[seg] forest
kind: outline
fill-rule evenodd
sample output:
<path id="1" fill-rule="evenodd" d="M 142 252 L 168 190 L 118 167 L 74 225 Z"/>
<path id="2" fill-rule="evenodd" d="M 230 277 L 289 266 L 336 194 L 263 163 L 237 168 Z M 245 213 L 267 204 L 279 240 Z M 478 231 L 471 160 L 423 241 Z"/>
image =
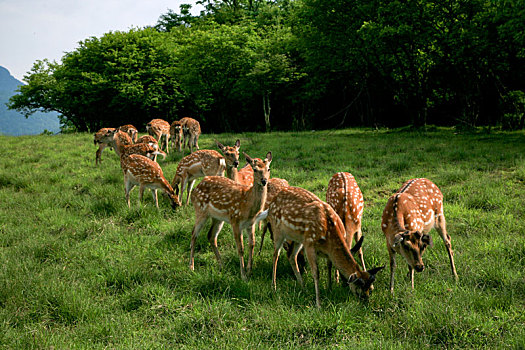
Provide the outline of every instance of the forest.
<path id="1" fill-rule="evenodd" d="M 192 14 L 190 4 L 160 15 L 158 22 L 150 27 L 111 32 L 81 41 L 76 49 L 66 53 L 59 62 L 44 59 L 36 62 L 24 78 L 27 85 L 19 87 L 20 93 L 12 97 L 8 106 L 28 116 L 37 111 L 56 111 L 61 113 L 62 131 L 95 131 L 99 128 L 131 123 L 142 129 L 149 120 L 161 117 L 169 122 L 188 116 L 200 120 L 206 132 L 228 132 L 323 129 L 362 126 L 374 128 L 437 125 L 465 128 L 484 126 L 506 130 L 523 129 L 525 125 L 525 4 L 522 0 L 419 0 L 397 1 L 356 0 L 201 0 L 204 10 L 197 15 Z"/>

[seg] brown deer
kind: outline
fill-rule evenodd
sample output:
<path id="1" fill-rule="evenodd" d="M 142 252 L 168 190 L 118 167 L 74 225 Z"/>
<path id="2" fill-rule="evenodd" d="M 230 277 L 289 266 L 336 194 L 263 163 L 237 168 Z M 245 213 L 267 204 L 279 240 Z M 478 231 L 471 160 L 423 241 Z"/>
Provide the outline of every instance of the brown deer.
<path id="1" fill-rule="evenodd" d="M 180 121 L 175 121 L 171 124 L 170 129 L 170 136 L 172 144 L 172 148 L 176 148 L 178 152 L 182 152 L 183 133 L 182 124 Z"/>
<path id="2" fill-rule="evenodd" d="M 239 163 L 239 156 L 240 140 L 237 140 L 233 147 L 222 145 L 220 142 L 216 141 L 218 147 L 224 155 L 223 157 L 219 152 L 212 150 L 198 150 L 181 159 L 177 167 L 176 173 L 171 183 L 177 194 L 182 198 L 185 188 L 187 192 L 186 205 L 189 203 L 190 194 L 196 179 L 205 176 L 223 176 L 225 171 L 230 179 L 234 171 L 236 171 Z M 179 193 L 179 184 L 181 184 L 181 188 Z"/>
<path id="3" fill-rule="evenodd" d="M 199 151 L 198 140 L 201 133 L 200 123 L 196 120 L 192 118 L 186 117 L 180 120 L 183 130 L 184 139 L 183 146 L 185 149 L 187 145 L 190 150 L 190 154 L 192 152 L 194 147 Z"/>
<path id="4" fill-rule="evenodd" d="M 150 135 L 144 135 L 137 139 L 136 143 L 148 143 L 153 145 L 154 144 L 158 145 L 158 141 L 153 137 Z"/>
<path id="5" fill-rule="evenodd" d="M 192 231 L 190 262 L 190 269 L 194 270 L 194 251 L 196 239 L 209 217 L 213 220 L 208 234 L 208 239 L 218 262 L 222 266 L 220 254 L 217 245 L 217 238 L 225 221 L 230 223 L 236 243 L 240 264 L 241 277 L 245 279 L 250 275 L 253 261 L 255 234 L 255 216 L 263 209 L 267 193 L 267 184 L 270 174 L 269 166 L 272 160 L 272 155 L 269 151 L 264 160 L 253 159 L 244 153 L 246 159 L 254 171 L 254 182 L 252 186 L 241 185 L 228 178 L 213 176 L 205 177 L 192 193 L 191 197 L 195 212 L 195 224 Z M 249 255 L 246 273 L 244 265 L 244 251 L 242 231 L 248 230 L 249 248 Z"/>
<path id="6" fill-rule="evenodd" d="M 136 143 L 138 138 L 138 130 L 133 125 L 129 124 L 121 126 L 118 129 L 128 134 L 131 138 L 133 143 Z"/>
<path id="7" fill-rule="evenodd" d="M 158 145 L 155 143 L 143 143 L 129 144 L 131 138 L 124 132 L 117 129 L 115 130 L 108 130 L 105 135 L 100 140 L 112 146 L 120 157 L 124 155 L 138 154 L 149 158 L 155 161 L 158 154 L 162 155 L 165 159 L 166 155 L 163 151 L 158 149 Z"/>
<path id="8" fill-rule="evenodd" d="M 284 188 L 288 187 L 289 185 L 288 181 L 283 179 L 277 178 L 270 178 L 268 182 L 267 197 L 263 210 L 267 210 L 279 192 Z M 258 223 L 263 225 L 262 226 L 263 231 L 261 236 L 261 240 L 259 252 L 259 255 L 262 249 L 265 236 L 266 232 L 269 231 L 273 241 L 273 234 L 270 226 L 267 220 L 262 220 Z M 258 228 L 261 229 L 261 227 Z"/>
<path id="9" fill-rule="evenodd" d="M 446 221 L 443 212 L 443 195 L 437 186 L 426 178 L 410 179 L 388 200 L 382 216 L 382 229 L 385 235 L 390 261 L 390 292 L 394 292 L 394 272 L 396 265 L 395 254 L 399 253 L 404 257 L 408 265 L 412 290 L 414 286 L 414 270 L 420 272 L 424 270 L 424 264 L 422 260 L 422 255 L 426 248 L 433 246 L 433 241 L 428 233 L 434 226 L 442 238 L 449 256 L 452 273 L 457 281 L 458 278 L 453 257 L 453 252 L 451 248 L 451 239 L 446 229 Z"/>
<path id="10" fill-rule="evenodd" d="M 94 135 L 94 145 L 97 146 L 98 144 L 98 148 L 96 152 L 96 165 L 98 165 L 101 161 L 101 156 L 102 152 L 106 147 L 110 147 L 110 145 L 104 142 L 101 142 L 102 137 L 108 132 L 106 131 L 112 131 L 116 129 L 114 128 L 101 128 L 101 129 L 97 131 Z"/>
<path id="11" fill-rule="evenodd" d="M 146 126 L 147 131 L 149 135 L 155 137 L 159 144 L 160 148 L 165 150 L 166 153 L 169 153 L 169 148 L 170 128 L 170 124 L 164 120 L 160 119 L 152 119 Z M 163 143 L 162 138 L 164 137 L 165 144 Z"/>
<path id="12" fill-rule="evenodd" d="M 130 206 L 130 193 L 133 188 L 138 185 L 139 187 L 139 207 L 142 201 L 143 193 L 145 188 L 149 188 L 151 190 L 155 205 L 158 208 L 157 190 L 161 190 L 169 199 L 173 209 L 176 209 L 180 204 L 178 197 L 174 192 L 173 189 L 164 176 L 161 168 L 159 164 L 146 157 L 135 154 L 129 155 L 123 154 L 121 157 L 121 165 L 124 175 L 124 180 L 126 199 L 129 208 Z"/>
<path id="13" fill-rule="evenodd" d="M 349 283 L 350 289 L 357 296 L 364 298 L 369 296 L 370 288 L 375 279 L 375 275 L 385 267 L 379 267 L 366 271 L 361 269 L 351 254 L 360 248 L 362 238 L 351 251 L 344 236 L 345 229 L 341 220 L 329 204 L 322 201 L 315 195 L 301 188 L 293 187 L 288 187 L 281 190 L 268 209 L 260 214 L 257 219 L 267 217 L 273 230 L 274 240 L 273 275 L 272 282 L 276 290 L 276 276 L 279 254 L 285 240 L 291 240 L 295 242 L 293 250 L 288 258 L 299 284 L 304 285 L 297 263 L 297 255 L 303 247 L 308 260 L 314 281 L 316 296 L 316 305 L 320 308 L 319 277 L 317 261 L 318 254 L 327 257 L 341 273 Z"/>
<path id="14" fill-rule="evenodd" d="M 346 239 L 349 247 L 351 247 L 354 235 L 357 243 L 362 236 L 361 223 L 364 203 L 362 193 L 353 175 L 347 172 L 338 172 L 332 176 L 329 182 L 326 197 L 326 202 L 331 206 L 341 219 L 345 228 L 345 232 L 344 236 Z M 362 268 L 366 270 L 362 249 L 360 248 L 358 252 Z M 329 262 L 329 270 L 332 269 Z"/>

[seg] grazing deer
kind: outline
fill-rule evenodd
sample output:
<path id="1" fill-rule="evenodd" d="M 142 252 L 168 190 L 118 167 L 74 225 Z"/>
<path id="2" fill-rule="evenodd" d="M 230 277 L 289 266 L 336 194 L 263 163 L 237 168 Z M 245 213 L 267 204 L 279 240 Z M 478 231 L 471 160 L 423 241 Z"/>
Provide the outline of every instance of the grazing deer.
<path id="1" fill-rule="evenodd" d="M 117 129 L 115 130 L 108 130 L 105 134 L 100 140 L 112 146 L 120 157 L 124 155 L 138 154 L 149 158 L 155 161 L 158 154 L 162 155 L 165 159 L 166 155 L 162 150 L 158 150 L 158 145 L 155 143 L 143 143 L 129 144 L 130 140 L 129 136 L 124 132 Z"/>
<path id="2" fill-rule="evenodd" d="M 388 200 L 382 216 L 382 229 L 385 235 L 390 261 L 390 292 L 394 292 L 394 272 L 396 265 L 395 254 L 399 253 L 404 257 L 408 265 L 412 289 L 414 289 L 414 270 L 420 272 L 424 270 L 424 264 L 422 260 L 422 255 L 427 246 L 432 247 L 434 242 L 428 233 L 434 226 L 442 238 L 449 256 L 452 273 L 457 281 L 458 278 L 453 257 L 453 252 L 451 248 L 451 239 L 446 229 L 446 221 L 443 212 L 443 195 L 437 186 L 426 178 L 410 179 Z"/>
<path id="3" fill-rule="evenodd" d="M 114 128 L 101 128 L 101 129 L 97 131 L 94 135 L 94 145 L 99 147 L 96 152 L 96 165 L 98 165 L 101 161 L 101 156 L 102 152 L 106 147 L 110 147 L 110 145 L 104 142 L 101 142 L 102 137 L 106 134 L 107 131 L 112 131 L 116 129 Z"/>
<path id="4" fill-rule="evenodd" d="M 157 190 L 161 190 L 169 199 L 173 209 L 176 209 L 180 204 L 178 197 L 174 192 L 173 189 L 164 176 L 161 168 L 159 164 L 144 156 L 133 154 L 128 156 L 124 154 L 121 157 L 121 165 L 124 175 L 124 180 L 126 199 L 129 208 L 130 206 L 130 191 L 137 185 L 139 185 L 139 207 L 142 201 L 143 193 L 145 188 L 149 188 L 152 192 L 152 194 L 156 207 L 159 208 L 157 194 Z"/>
<path id="5" fill-rule="evenodd" d="M 241 185 L 228 178 L 213 176 L 205 177 L 193 192 L 191 197 L 195 212 L 195 224 L 192 231 L 190 261 L 190 269 L 194 270 L 194 251 L 196 239 L 209 217 L 213 220 L 208 234 L 208 239 L 218 262 L 222 266 L 220 254 L 217 245 L 217 238 L 225 221 L 230 223 L 236 243 L 240 264 L 241 277 L 245 280 L 251 272 L 253 258 L 255 235 L 255 216 L 263 209 L 267 194 L 267 184 L 270 174 L 269 166 L 272 160 L 272 155 L 269 151 L 264 160 L 253 159 L 244 153 L 246 159 L 254 171 L 254 182 L 252 186 Z M 242 231 L 249 230 L 249 255 L 246 273 L 244 266 L 244 251 Z"/>
<path id="6" fill-rule="evenodd" d="M 352 255 L 352 251 L 357 251 L 361 246 L 362 238 L 351 251 L 344 236 L 345 229 L 341 220 L 329 204 L 321 201 L 318 197 L 304 189 L 295 187 L 288 187 L 281 190 L 268 209 L 260 214 L 257 219 L 263 219 L 267 217 L 271 225 L 274 236 L 273 276 L 272 280 L 273 286 L 276 290 L 276 275 L 278 258 L 285 239 L 291 240 L 295 242 L 293 250 L 288 258 L 299 284 L 304 285 L 297 263 L 297 255 L 303 247 L 308 260 L 314 281 L 316 296 L 316 305 L 320 308 L 319 279 L 317 260 L 318 253 L 328 258 L 348 281 L 351 292 L 360 297 L 367 298 L 376 274 L 385 267 L 376 267 L 368 271 L 362 270 L 356 262 Z"/>
<path id="7" fill-rule="evenodd" d="M 146 127 L 148 134 L 156 138 L 158 142 L 161 149 L 165 149 L 166 153 L 169 153 L 169 148 L 170 128 L 170 124 L 164 120 L 160 119 L 153 119 L 148 123 Z M 162 138 L 164 136 L 165 147 L 163 147 L 163 143 Z"/>
<path id="8" fill-rule="evenodd" d="M 172 144 L 172 148 L 176 148 L 180 153 L 182 151 L 183 133 L 182 123 L 179 121 L 175 121 L 171 124 L 170 129 L 170 136 Z"/>
<path id="9" fill-rule="evenodd" d="M 205 176 L 223 176 L 225 171 L 229 178 L 233 177 L 239 163 L 239 156 L 240 140 L 237 140 L 233 147 L 222 145 L 220 142 L 216 141 L 218 147 L 224 155 L 223 157 L 219 152 L 212 150 L 198 150 L 183 158 L 179 163 L 177 167 L 176 173 L 171 183 L 177 194 L 182 198 L 185 188 L 187 192 L 186 205 L 188 204 L 191 192 L 196 179 Z M 179 193 L 179 184 L 181 184 L 181 188 Z"/>
<path id="10" fill-rule="evenodd" d="M 329 182 L 326 197 L 326 202 L 331 206 L 341 219 L 345 228 L 345 237 L 350 248 L 355 234 L 356 242 L 358 242 L 362 236 L 361 223 L 364 203 L 362 193 L 355 180 L 354 176 L 347 172 L 338 172 L 332 176 Z M 366 270 L 362 249 L 360 248 L 358 252 L 362 267 Z M 330 271 L 331 266 L 328 267 Z"/>
<path id="11" fill-rule="evenodd" d="M 183 130 L 184 139 L 183 143 L 183 147 L 186 148 L 186 144 L 190 150 L 190 153 L 193 152 L 193 146 L 199 151 L 198 140 L 201 133 L 200 123 L 196 120 L 192 118 L 186 117 L 180 120 Z"/>
<path id="12" fill-rule="evenodd" d="M 129 124 L 121 126 L 118 129 L 128 134 L 131 138 L 133 143 L 135 143 L 137 142 L 138 134 L 138 130 L 133 125 Z"/>
<path id="13" fill-rule="evenodd" d="M 154 144 L 158 146 L 158 142 L 155 138 L 150 135 L 144 135 L 137 139 L 136 143 L 148 143 L 152 145 Z"/>

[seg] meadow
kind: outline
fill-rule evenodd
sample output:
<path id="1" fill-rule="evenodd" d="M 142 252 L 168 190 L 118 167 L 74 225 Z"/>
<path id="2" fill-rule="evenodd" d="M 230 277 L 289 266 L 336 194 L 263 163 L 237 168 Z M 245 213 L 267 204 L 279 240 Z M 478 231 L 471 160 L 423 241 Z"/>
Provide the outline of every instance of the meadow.
<path id="1" fill-rule="evenodd" d="M 137 188 L 132 193 L 132 206 L 129 210 L 124 198 L 123 177 L 117 155 L 106 148 L 101 166 L 95 167 L 95 148 L 92 134 L 8 137 L 0 137 L 0 349 L 53 349 L 256 348 L 360 348 L 364 349 L 479 348 L 525 348 L 525 133 L 458 133 L 451 129 L 435 129 L 427 132 L 351 129 L 333 131 L 201 135 L 200 149 L 216 149 L 214 138 L 229 146 L 239 137 L 242 150 L 254 157 L 263 157 L 267 151 L 273 151 L 272 176 L 287 179 L 291 185 L 304 187 L 324 199 L 329 178 L 338 171 L 352 172 L 363 193 L 365 204 L 363 220 L 365 262 L 370 267 L 386 264 L 386 269 L 377 275 L 375 289 L 367 302 L 356 299 L 342 283 L 328 290 L 325 262 L 321 261 L 321 309 L 316 308 L 312 276 L 306 271 L 304 289 L 298 285 L 284 255 L 279 261 L 276 292 L 271 285 L 272 240 L 266 238 L 261 255 L 255 257 L 253 274 L 246 282 L 240 278 L 237 255 L 230 226 L 225 224 L 218 241 L 225 266 L 220 270 L 208 243 L 204 229 L 197 242 L 194 273 L 188 269 L 190 239 L 194 218 L 192 205 L 172 211 L 166 198 L 159 196 L 160 211 L 156 209 L 148 190 L 139 208 Z M 427 268 L 415 277 L 415 290 L 411 290 L 405 262 L 398 255 L 395 294 L 389 292 L 388 253 L 380 226 L 382 211 L 389 196 L 407 179 L 426 176 L 439 186 L 444 195 L 444 208 L 460 281 L 454 282 L 443 242 L 435 230 L 431 231 L 435 246 L 427 250 L 423 258 Z M 172 152 L 165 161 L 159 161 L 170 183 L 182 154 Z M 258 246 L 261 232 L 255 233 Z"/>

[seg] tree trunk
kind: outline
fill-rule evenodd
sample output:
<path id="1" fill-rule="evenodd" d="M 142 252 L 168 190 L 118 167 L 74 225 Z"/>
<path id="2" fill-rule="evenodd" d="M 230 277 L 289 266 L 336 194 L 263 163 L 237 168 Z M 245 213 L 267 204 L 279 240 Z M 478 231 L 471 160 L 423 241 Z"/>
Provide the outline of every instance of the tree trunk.
<path id="1" fill-rule="evenodd" d="M 271 110 L 269 92 L 265 91 L 263 94 L 263 107 L 265 122 L 265 128 L 266 132 L 270 132 L 270 114 Z"/>

